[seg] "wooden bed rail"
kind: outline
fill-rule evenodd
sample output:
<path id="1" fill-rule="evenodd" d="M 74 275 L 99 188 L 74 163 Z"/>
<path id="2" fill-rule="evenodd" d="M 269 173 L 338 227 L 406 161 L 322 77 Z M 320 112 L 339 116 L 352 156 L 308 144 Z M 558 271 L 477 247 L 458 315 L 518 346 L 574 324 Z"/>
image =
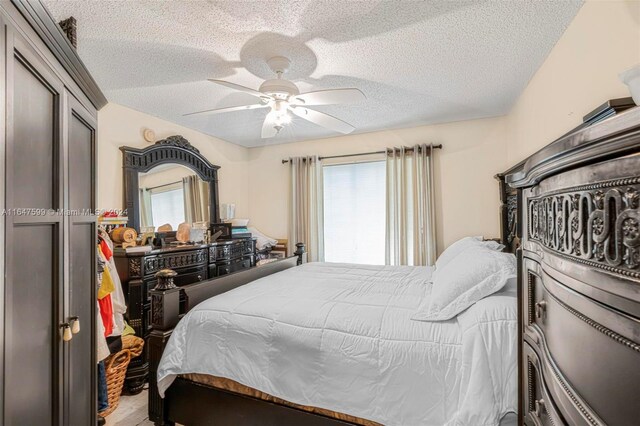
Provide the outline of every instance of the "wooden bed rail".
<path id="1" fill-rule="evenodd" d="M 300 265 L 306 261 L 306 254 L 304 244 L 297 242 L 294 256 L 225 276 L 178 287 L 173 283 L 174 271 L 167 269 L 161 271 L 156 274 L 158 281 L 156 287 L 149 292 L 151 297 L 151 322 L 152 330 L 147 342 L 149 361 L 149 384 L 148 401 L 149 419 L 157 425 L 169 425 L 174 424 L 167 419 L 166 405 L 158 393 L 157 380 L 157 369 L 165 346 L 174 328 L 182 316 L 198 304 L 207 299 L 275 273 Z"/>

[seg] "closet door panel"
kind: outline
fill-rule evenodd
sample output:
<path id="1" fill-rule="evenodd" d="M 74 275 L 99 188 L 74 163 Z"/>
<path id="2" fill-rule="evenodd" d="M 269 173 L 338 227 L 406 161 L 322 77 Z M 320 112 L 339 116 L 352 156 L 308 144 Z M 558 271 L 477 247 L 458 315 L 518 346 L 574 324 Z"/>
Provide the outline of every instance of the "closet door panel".
<path id="1" fill-rule="evenodd" d="M 13 178 L 26 190 L 18 191 L 14 194 L 13 207 L 48 208 L 59 207 L 56 199 L 57 191 L 57 182 L 56 151 L 58 139 L 57 129 L 59 94 L 20 53 L 16 51 L 13 70 L 13 135 L 14 139 L 13 152 L 10 158 L 15 165 Z"/>
<path id="2" fill-rule="evenodd" d="M 5 298 L 5 318 L 4 425 L 59 425 L 62 421 L 63 370 L 62 365 L 64 347 L 60 325 L 63 321 L 63 217 L 48 209 L 62 207 L 60 148 L 61 135 L 60 116 L 63 88 L 61 82 L 25 39 L 10 27 L 7 27 L 6 50 L 6 158 L 5 205 L 8 210 L 5 219 Z"/>
<path id="3" fill-rule="evenodd" d="M 58 329 L 51 324 L 57 324 L 56 304 L 51 302 L 58 299 L 57 289 L 58 285 L 57 260 L 58 230 L 56 224 L 23 224 L 13 226 L 7 236 L 7 271 L 22 271 L 7 276 L 6 301 L 6 318 L 5 343 L 7 348 L 5 362 L 5 425 L 55 425 L 58 413 L 59 381 L 61 371 L 59 367 L 59 352 L 61 343 Z"/>
<path id="4" fill-rule="evenodd" d="M 69 342 L 68 373 L 67 400 L 68 425 L 78 425 L 91 424 L 96 408 L 95 375 L 96 368 L 95 353 L 95 344 L 92 331 L 95 326 L 95 319 L 92 314 L 92 308 L 96 303 L 94 287 L 94 275 L 95 271 L 93 266 L 95 247 L 92 243 L 95 239 L 96 229 L 93 223 L 78 223 L 73 226 L 69 236 L 71 249 L 69 262 L 70 270 L 69 313 L 73 316 L 78 316 L 80 323 L 80 332 L 73 335 L 73 339 Z"/>
<path id="5" fill-rule="evenodd" d="M 68 425 L 95 424 L 96 402 L 96 344 L 94 331 L 96 326 L 95 316 L 96 294 L 95 276 L 97 233 L 94 211 L 95 205 L 95 122 L 93 118 L 71 94 L 66 94 L 67 107 L 65 117 L 65 147 L 67 170 L 67 204 L 72 213 L 67 219 L 68 235 L 68 287 L 65 291 L 68 295 L 68 315 L 79 319 L 81 325 L 80 332 L 75 335 L 69 347 L 67 384 L 66 388 L 68 404 L 66 408 Z"/>
<path id="6" fill-rule="evenodd" d="M 95 125 L 88 122 L 87 118 L 80 115 L 79 109 L 74 109 L 73 106 L 79 107 L 75 100 L 70 100 L 72 107 L 70 116 L 69 131 L 69 205 L 70 209 L 93 209 L 94 203 L 94 146 Z"/>

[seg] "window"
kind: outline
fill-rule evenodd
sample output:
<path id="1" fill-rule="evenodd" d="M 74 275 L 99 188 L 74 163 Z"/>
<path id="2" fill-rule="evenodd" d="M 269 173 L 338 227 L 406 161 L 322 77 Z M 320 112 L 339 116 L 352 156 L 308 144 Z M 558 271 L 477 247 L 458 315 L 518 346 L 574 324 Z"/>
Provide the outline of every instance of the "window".
<path id="1" fill-rule="evenodd" d="M 324 184 L 324 235 L 325 261 L 368 264 L 385 264 L 385 197 L 386 163 L 381 161 L 363 163 L 323 166 Z"/>
<path id="2" fill-rule="evenodd" d="M 155 190 L 151 190 L 152 219 L 154 226 L 158 227 L 167 223 L 171 224 L 174 230 L 178 229 L 178 225 L 185 221 L 184 206 L 184 189 L 180 186 L 161 191 Z"/>

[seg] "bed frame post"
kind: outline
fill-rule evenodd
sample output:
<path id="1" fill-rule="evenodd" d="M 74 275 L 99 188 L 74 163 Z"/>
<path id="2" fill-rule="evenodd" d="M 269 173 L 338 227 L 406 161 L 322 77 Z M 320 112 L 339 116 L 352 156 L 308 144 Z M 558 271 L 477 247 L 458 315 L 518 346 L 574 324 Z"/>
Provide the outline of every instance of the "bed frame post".
<path id="1" fill-rule="evenodd" d="M 305 254 L 306 252 L 304 243 L 298 242 L 300 243 L 296 243 L 296 250 L 293 254 L 297 256 L 298 258 L 297 262 L 297 266 L 303 265 L 301 264 L 306 260 L 305 258 Z"/>
<path id="2" fill-rule="evenodd" d="M 173 279 L 177 274 L 174 270 L 164 269 L 155 274 L 158 280 L 155 288 L 150 291 L 151 299 L 151 317 L 152 330 L 147 340 L 149 363 L 149 376 L 148 405 L 149 418 L 157 426 L 173 425 L 174 423 L 168 420 L 165 403 L 158 393 L 157 376 L 157 369 L 165 347 L 179 318 L 180 290 L 174 283 Z"/>

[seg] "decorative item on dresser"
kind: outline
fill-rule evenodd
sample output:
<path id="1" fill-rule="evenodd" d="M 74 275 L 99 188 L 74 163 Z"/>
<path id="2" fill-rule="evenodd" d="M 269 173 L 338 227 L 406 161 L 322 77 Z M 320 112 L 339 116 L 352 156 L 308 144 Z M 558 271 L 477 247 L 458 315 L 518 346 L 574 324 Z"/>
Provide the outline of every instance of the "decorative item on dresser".
<path id="1" fill-rule="evenodd" d="M 640 107 L 635 107 L 588 125 L 566 135 L 534 154 L 509 173 L 501 175 L 505 183 L 516 190 L 520 215 L 516 235 L 522 246 L 519 258 L 520 342 L 521 352 L 520 379 L 520 406 L 522 421 L 528 425 L 634 425 L 640 418 L 640 406 L 637 402 L 637 390 L 640 380 Z"/>
<path id="2" fill-rule="evenodd" d="M 0 150 L 2 157 L 0 164 L 0 209 L 5 212 L 0 218 L 0 283 L 3 299 L 0 315 L 3 330 L 0 341 L 2 388 L 0 399 L 0 425 L 95 425 L 97 408 L 96 311 L 96 216 L 62 214 L 63 211 L 95 211 L 95 198 L 97 113 L 107 102 L 67 38 L 40 1 L 0 1 Z"/>

